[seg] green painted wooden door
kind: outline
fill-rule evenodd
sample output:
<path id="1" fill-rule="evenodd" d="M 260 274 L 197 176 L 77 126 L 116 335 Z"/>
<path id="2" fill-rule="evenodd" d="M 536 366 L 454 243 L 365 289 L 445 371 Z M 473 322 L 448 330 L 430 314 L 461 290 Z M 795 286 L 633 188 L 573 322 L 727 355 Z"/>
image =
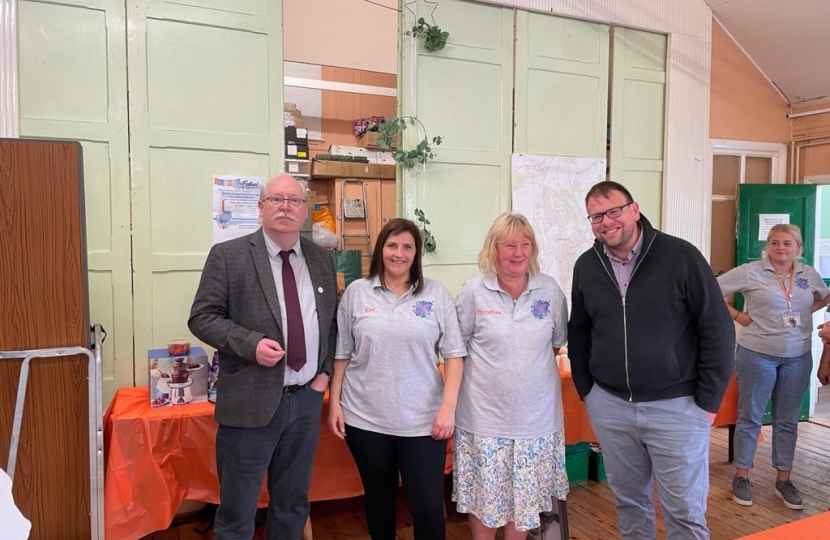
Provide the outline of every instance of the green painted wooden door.
<path id="1" fill-rule="evenodd" d="M 804 241 L 804 263 L 814 265 L 817 190 L 815 185 L 777 185 L 741 184 L 738 189 L 739 205 L 736 264 L 740 265 L 747 262 L 761 259 L 761 253 L 766 243 L 766 237 L 760 240 L 759 233 L 761 222 L 759 216 L 763 214 L 785 214 L 789 216 L 789 223 L 797 225 L 801 228 Z"/>
<path id="2" fill-rule="evenodd" d="M 760 234 L 762 223 L 761 215 L 788 215 L 788 222 L 801 228 L 804 244 L 803 262 L 813 266 L 815 258 L 815 246 L 817 189 L 815 185 L 775 185 L 741 184 L 738 189 L 739 204 L 736 258 L 736 266 L 752 261 L 760 260 L 762 251 L 766 244 L 766 234 Z M 799 418 L 804 421 L 809 418 L 810 392 L 808 388 L 803 400 Z M 766 424 L 771 423 L 771 404 L 767 404 L 762 422 Z M 736 296 L 736 305 L 742 307 L 743 301 Z"/>
<path id="3" fill-rule="evenodd" d="M 609 29 L 608 25 L 519 10 L 516 15 L 516 67 L 514 152 L 557 156 L 605 158 L 608 102 L 609 52 Z"/>
<path id="4" fill-rule="evenodd" d="M 211 247 L 212 177 L 215 173 L 267 177 L 283 170 L 281 1 L 275 0 L 209 0 L 193 1 L 131 0 L 127 5 L 130 112 L 134 286 L 135 379 L 139 384 L 147 379 L 146 349 L 164 346 L 170 337 L 191 337 L 185 324 L 207 253 Z"/>
<path id="5" fill-rule="evenodd" d="M 639 203 L 641 210 L 658 229 L 661 225 L 663 173 L 667 36 L 628 28 L 615 27 L 613 41 L 610 129 L 610 179 L 624 184 Z"/>
<path id="6" fill-rule="evenodd" d="M 449 42 L 443 50 L 436 52 L 425 51 L 422 40 L 401 34 L 402 61 L 399 73 L 399 105 L 402 115 L 416 115 L 424 125 L 429 137 L 439 135 L 445 138 L 444 144 L 436 148 L 437 157 L 425 166 L 412 169 L 398 167 L 404 216 L 413 217 L 415 208 L 421 208 L 432 221 L 431 228 L 438 242 L 437 253 L 426 256 L 424 262 L 426 275 L 440 280 L 454 293 L 466 279 L 478 274 L 477 257 L 490 224 L 499 213 L 510 209 L 510 187 L 513 74 L 513 10 L 481 3 L 456 0 L 442 0 L 435 11 L 435 20 L 452 30 Z M 431 10 L 435 7 L 420 0 L 409 6 L 431 23 Z M 416 18 L 406 8 L 402 14 L 402 28 L 411 28 Z M 417 143 L 416 129 L 407 129 L 405 143 L 409 148 Z"/>

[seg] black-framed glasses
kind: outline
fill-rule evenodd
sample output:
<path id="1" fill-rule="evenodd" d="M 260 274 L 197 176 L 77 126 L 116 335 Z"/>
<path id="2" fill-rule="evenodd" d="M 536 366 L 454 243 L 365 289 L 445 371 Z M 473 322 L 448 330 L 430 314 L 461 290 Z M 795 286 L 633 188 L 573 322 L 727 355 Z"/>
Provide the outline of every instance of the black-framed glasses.
<path id="1" fill-rule="evenodd" d="M 280 196 L 273 196 L 269 197 L 266 197 L 262 200 L 267 202 L 273 206 L 281 206 L 286 201 L 293 207 L 298 207 L 307 202 L 307 199 L 302 198 L 298 197 L 293 197 L 287 198 Z"/>
<path id="2" fill-rule="evenodd" d="M 605 216 L 611 219 L 615 219 L 621 216 L 624 208 L 633 204 L 633 201 L 623 205 L 616 207 L 611 208 L 604 212 L 592 214 L 586 217 L 593 224 L 598 224 L 602 222 Z"/>

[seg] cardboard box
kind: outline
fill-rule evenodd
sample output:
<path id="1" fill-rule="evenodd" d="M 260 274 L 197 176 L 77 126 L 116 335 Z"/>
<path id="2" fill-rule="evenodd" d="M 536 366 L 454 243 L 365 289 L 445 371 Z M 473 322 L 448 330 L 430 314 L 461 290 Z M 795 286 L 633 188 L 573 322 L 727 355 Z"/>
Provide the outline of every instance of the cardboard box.
<path id="1" fill-rule="evenodd" d="M 371 164 L 317 160 L 312 161 L 312 176 L 316 178 L 338 178 L 395 179 L 396 165 Z"/>
<path id="2" fill-rule="evenodd" d="M 396 165 L 392 152 L 388 150 L 380 149 L 381 150 L 361 147 L 354 147 L 339 145 L 330 145 L 329 149 L 329 153 L 333 155 L 358 156 L 366 157 L 370 163 L 377 164 Z"/>
<path id="3" fill-rule="evenodd" d="M 374 164 L 396 165 L 396 161 L 394 160 L 392 152 L 388 151 L 376 151 L 368 150 L 367 153 L 367 158 L 369 159 L 369 163 Z"/>
<path id="4" fill-rule="evenodd" d="M 330 145 L 328 153 L 333 155 L 354 156 L 368 157 L 370 151 L 365 148 L 361 147 L 357 147 L 341 145 Z"/>
<path id="5" fill-rule="evenodd" d="M 366 132 L 363 136 L 358 139 L 358 145 L 361 147 L 373 149 L 378 150 L 378 149 L 385 150 L 385 148 L 383 148 L 378 144 L 377 140 L 378 132 Z M 396 148 L 397 136 L 396 134 L 393 138 L 393 142 L 391 148 Z"/>
<path id="6" fill-rule="evenodd" d="M 149 349 L 148 354 L 148 370 L 151 407 L 158 407 L 170 405 L 182 405 L 190 403 L 206 402 L 208 395 L 208 359 L 206 351 L 200 347 L 191 347 L 187 356 L 171 357 L 167 348 L 159 349 Z"/>

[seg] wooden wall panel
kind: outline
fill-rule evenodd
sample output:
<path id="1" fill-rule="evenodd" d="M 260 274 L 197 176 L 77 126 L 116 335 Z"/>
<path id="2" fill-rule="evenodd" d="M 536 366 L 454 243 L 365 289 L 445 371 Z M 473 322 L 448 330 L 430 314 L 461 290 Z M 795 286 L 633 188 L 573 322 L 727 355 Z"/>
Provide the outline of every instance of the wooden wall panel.
<path id="1" fill-rule="evenodd" d="M 397 103 L 396 98 L 392 97 L 367 95 L 333 91 L 322 91 L 322 128 L 324 141 L 311 147 L 312 155 L 328 152 L 329 146 L 334 144 L 349 146 L 357 146 L 357 139 L 353 133 L 353 120 L 357 118 L 382 115 L 388 118 L 396 116 Z M 395 88 L 397 79 L 396 75 L 328 66 L 322 66 L 322 80 Z"/>
<path id="2" fill-rule="evenodd" d="M 84 218 L 80 143 L 0 139 L 0 302 L 4 320 L 0 327 L 0 352 L 71 346 L 89 346 Z M 15 500 L 21 511 L 32 523 L 31 539 L 90 538 L 90 490 L 88 412 L 87 357 L 76 357 L 32 359 L 13 488 Z M 0 466 L 6 469 L 21 360 L 0 360 Z"/>

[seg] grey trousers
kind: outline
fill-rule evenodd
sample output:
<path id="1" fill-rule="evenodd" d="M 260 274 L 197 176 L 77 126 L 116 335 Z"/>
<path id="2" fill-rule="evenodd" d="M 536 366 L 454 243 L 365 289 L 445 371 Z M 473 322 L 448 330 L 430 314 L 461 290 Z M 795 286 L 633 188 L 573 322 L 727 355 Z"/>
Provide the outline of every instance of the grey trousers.
<path id="1" fill-rule="evenodd" d="M 629 402 L 609 393 L 595 384 L 585 399 L 586 409 L 603 452 L 603 458 L 609 484 L 615 496 L 621 539 L 626 540 L 657 540 L 655 514 L 652 498 L 653 483 L 656 482 L 669 540 L 708 540 L 710 536 L 705 517 L 709 487 L 709 447 L 710 423 L 706 412 L 696 405 L 692 396 L 648 402 Z"/>
<path id="2" fill-rule="evenodd" d="M 267 517 L 267 540 L 299 540 L 310 509 L 308 495 L 321 420 L 321 412 L 324 393 L 304 387 L 291 394 L 283 395 L 274 416 L 266 426 L 255 428 L 240 428 L 220 425 L 217 433 L 216 444 L 217 467 L 220 486 L 220 502 L 215 519 L 214 540 L 249 540 L 254 536 L 257 502 L 266 471 L 268 476 L 267 485 L 270 499 Z"/>

